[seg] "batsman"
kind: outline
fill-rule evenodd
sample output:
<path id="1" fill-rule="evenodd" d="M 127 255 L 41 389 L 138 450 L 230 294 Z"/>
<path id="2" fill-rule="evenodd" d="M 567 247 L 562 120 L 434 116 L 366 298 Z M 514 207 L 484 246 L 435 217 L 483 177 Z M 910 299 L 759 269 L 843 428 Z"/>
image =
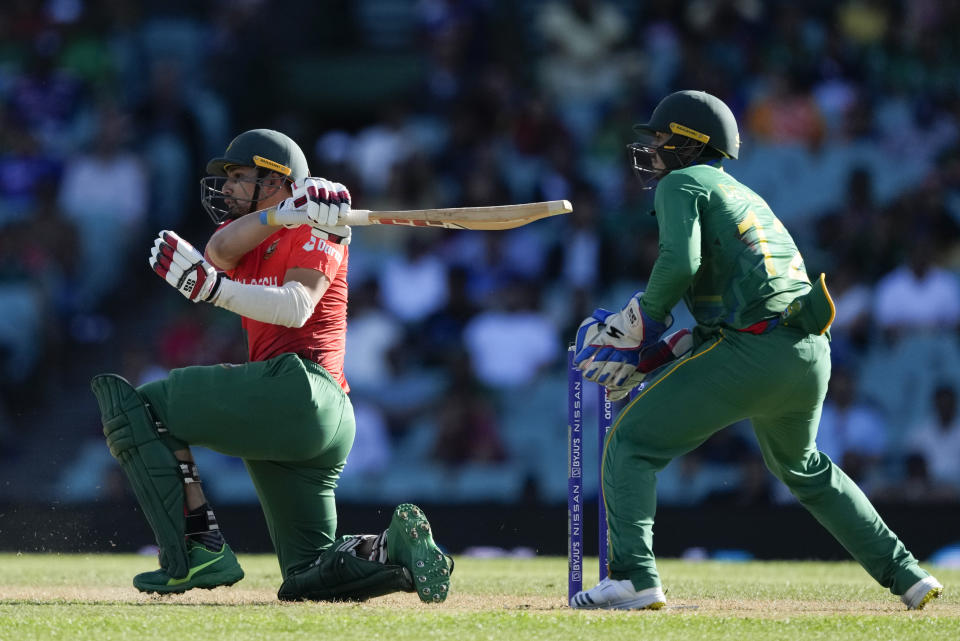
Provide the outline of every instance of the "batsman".
<path id="1" fill-rule="evenodd" d="M 649 373 L 637 395 L 618 416 L 605 442 L 602 466 L 602 487 L 609 528 L 609 575 L 593 588 L 576 593 L 569 604 L 578 609 L 661 609 L 666 603 L 652 550 L 657 475 L 671 460 L 696 448 L 717 431 L 742 419 L 750 419 L 766 466 L 872 576 L 911 609 L 919 609 L 943 592 L 942 584 L 922 568 L 852 480 L 816 446 L 816 434 L 830 374 L 829 328 L 835 311 L 822 274 L 811 282 L 794 240 L 763 199 L 724 170 L 724 160 L 737 158 L 740 144 L 736 119 L 723 101 L 702 91 L 680 91 L 663 98 L 647 123 L 635 126 L 641 140 L 629 145 L 633 168 L 646 189 L 654 186 L 660 250 L 644 291 L 637 291 L 619 312 L 598 309 L 577 329 L 575 362 L 587 380 L 598 382 L 620 397 L 643 376 L 644 363 L 672 322 L 670 311 L 682 299 L 696 321 L 691 351 Z"/>
<path id="2" fill-rule="evenodd" d="M 277 596 L 282 600 L 362 600 L 397 591 L 417 592 L 423 602 L 444 601 L 448 593 L 453 563 L 435 544 L 427 518 L 416 505 L 398 505 L 386 530 L 379 534 L 336 536 L 337 518 L 334 490 L 355 438 L 355 420 L 343 371 L 347 307 L 347 267 L 351 229 L 339 221 L 351 209 L 350 193 L 342 184 L 311 177 L 304 153 L 292 139 L 274 130 L 255 129 L 236 136 L 222 157 L 211 160 L 201 184 L 202 204 L 218 226 L 202 254 L 173 231 L 161 231 L 148 258 L 152 269 L 191 302 L 215 305 L 240 315 L 247 336 L 249 363 L 174 368 L 167 378 L 136 387 L 115 374 L 97 375 L 92 382 L 109 448 L 128 478 L 159 545 L 159 569 L 135 575 L 132 582 L 139 591 L 162 594 L 231 585 L 245 576 L 236 557 L 225 540 L 201 488 L 200 475 L 189 448 L 195 444 L 242 459 L 255 487 L 278 558 L 283 581 Z M 272 208 L 303 224 L 276 226 L 260 211 Z"/>

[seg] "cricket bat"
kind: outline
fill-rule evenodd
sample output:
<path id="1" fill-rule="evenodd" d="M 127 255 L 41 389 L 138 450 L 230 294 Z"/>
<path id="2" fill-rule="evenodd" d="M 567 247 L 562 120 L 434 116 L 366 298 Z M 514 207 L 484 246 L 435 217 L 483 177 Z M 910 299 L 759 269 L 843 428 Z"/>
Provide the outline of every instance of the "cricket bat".
<path id="1" fill-rule="evenodd" d="M 495 206 L 395 211 L 376 211 L 353 209 L 344 217 L 340 219 L 340 224 L 355 226 L 378 225 L 394 225 L 473 230 L 507 230 L 522 226 L 540 219 L 572 212 L 572 204 L 567 200 L 541 202 Z M 280 212 L 274 207 L 260 213 L 261 224 L 272 225 L 308 224 L 306 214 L 298 212 Z"/>

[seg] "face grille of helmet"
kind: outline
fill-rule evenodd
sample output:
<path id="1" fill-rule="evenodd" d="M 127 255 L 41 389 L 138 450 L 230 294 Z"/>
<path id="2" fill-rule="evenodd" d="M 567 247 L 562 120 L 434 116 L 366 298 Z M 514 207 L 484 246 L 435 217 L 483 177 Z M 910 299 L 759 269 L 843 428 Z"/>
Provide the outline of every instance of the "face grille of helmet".
<path id="1" fill-rule="evenodd" d="M 226 176 L 206 176 L 200 180 L 201 195 L 201 202 L 205 210 L 214 222 L 218 225 L 227 220 L 232 219 L 253 211 L 260 200 L 271 197 L 281 187 L 266 185 L 265 181 L 272 172 L 259 167 L 257 179 L 249 182 L 253 185 L 252 195 L 248 198 L 232 194 L 229 199 L 241 205 L 239 212 L 232 211 L 227 204 L 227 197 L 223 192 L 223 187 L 227 180 Z"/>
<path id="2" fill-rule="evenodd" d="M 641 182 L 641 189 L 652 189 L 658 180 L 671 171 L 692 165 L 696 162 L 706 147 L 706 143 L 688 137 L 682 134 L 674 134 L 661 145 L 656 144 L 654 136 L 645 137 L 639 141 L 628 145 L 633 170 Z M 654 159 L 659 156 L 664 165 L 663 169 L 653 167 Z"/>

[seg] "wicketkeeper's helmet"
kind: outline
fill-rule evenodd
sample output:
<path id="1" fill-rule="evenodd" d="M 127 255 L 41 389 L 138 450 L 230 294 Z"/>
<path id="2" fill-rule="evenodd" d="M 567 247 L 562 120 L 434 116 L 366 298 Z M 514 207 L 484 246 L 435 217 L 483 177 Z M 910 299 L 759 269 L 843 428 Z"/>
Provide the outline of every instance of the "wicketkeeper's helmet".
<path id="1" fill-rule="evenodd" d="M 635 125 L 634 129 L 639 134 L 640 140 L 628 146 L 633 162 L 634 169 L 647 188 L 670 171 L 694 164 L 702 156 L 737 158 L 740 144 L 738 128 L 734 115 L 723 101 L 703 91 L 684 90 L 668 95 L 657 105 L 648 123 Z M 673 134 L 666 142 L 659 146 L 653 141 L 657 133 L 668 133 Z M 658 153 L 666 169 L 655 169 L 652 165 L 653 159 Z"/>
<path id="2" fill-rule="evenodd" d="M 217 224 L 233 216 L 224 203 L 223 185 L 231 166 L 257 167 L 257 178 L 251 198 L 247 199 L 231 194 L 231 200 L 250 203 L 248 211 L 252 211 L 258 201 L 270 195 L 261 193 L 264 179 L 274 172 L 281 175 L 290 182 L 299 181 L 309 176 L 307 160 L 302 150 L 292 139 L 280 132 L 268 129 L 253 129 L 240 134 L 228 145 L 223 156 L 210 160 L 205 168 L 209 175 L 201 180 L 201 198 L 204 207 Z"/>

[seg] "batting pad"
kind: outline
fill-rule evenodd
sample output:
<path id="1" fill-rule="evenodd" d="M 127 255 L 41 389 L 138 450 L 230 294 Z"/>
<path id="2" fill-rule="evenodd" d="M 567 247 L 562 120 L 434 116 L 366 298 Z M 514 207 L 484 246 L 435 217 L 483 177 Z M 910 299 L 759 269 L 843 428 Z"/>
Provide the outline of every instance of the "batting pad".
<path id="1" fill-rule="evenodd" d="M 112 455 L 116 458 L 129 479 L 142 509 L 156 537 L 160 550 L 160 567 L 173 578 L 187 577 L 189 566 L 184 534 L 185 528 L 183 481 L 175 455 L 162 441 L 155 422 L 144 402 L 132 385 L 122 377 L 112 374 L 94 376 L 91 382 L 91 388 L 98 401 L 102 418 L 103 431 Z"/>

